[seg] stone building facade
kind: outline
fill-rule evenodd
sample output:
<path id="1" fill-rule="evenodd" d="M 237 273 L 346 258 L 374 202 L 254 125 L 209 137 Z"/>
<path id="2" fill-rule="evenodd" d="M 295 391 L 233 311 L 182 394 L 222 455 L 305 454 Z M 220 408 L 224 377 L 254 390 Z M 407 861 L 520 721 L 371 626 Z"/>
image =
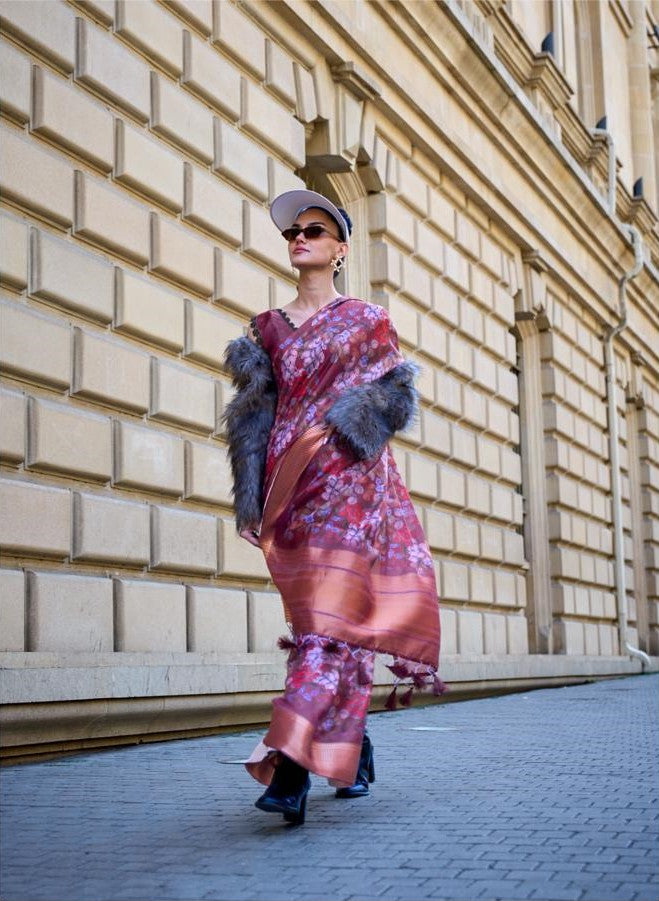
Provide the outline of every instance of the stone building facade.
<path id="1" fill-rule="evenodd" d="M 24 0 L 0 0 L 1 203 L 0 304 L 0 625 L 4 755 L 8 759 L 72 748 L 196 734 L 263 721 L 283 681 L 282 612 L 259 551 L 237 538 L 231 513 L 229 473 L 220 416 L 232 390 L 221 360 L 225 343 L 243 332 L 250 316 L 294 297 L 294 275 L 267 213 L 268 201 L 281 191 L 306 184 L 347 207 L 356 227 L 342 290 L 387 307 L 398 330 L 404 354 L 420 363 L 421 416 L 392 445 L 433 550 L 442 605 L 443 675 L 458 697 L 465 693 L 636 672 L 657 666 L 659 651 L 659 3 L 655 0 L 276 0 Z M 387 670 L 379 669 L 375 701 L 384 695 Z"/>

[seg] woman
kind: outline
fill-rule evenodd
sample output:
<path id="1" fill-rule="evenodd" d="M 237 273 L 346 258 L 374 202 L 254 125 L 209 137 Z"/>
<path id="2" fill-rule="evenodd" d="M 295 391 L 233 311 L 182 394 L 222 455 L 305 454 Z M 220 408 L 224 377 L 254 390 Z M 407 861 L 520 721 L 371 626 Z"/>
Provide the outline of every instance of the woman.
<path id="1" fill-rule="evenodd" d="M 251 319 L 249 335 L 230 342 L 225 358 L 237 392 L 224 413 L 234 482 L 234 504 L 239 535 L 263 551 L 271 576 L 281 595 L 292 638 L 279 641 L 289 652 L 285 695 L 274 701 L 270 729 L 247 763 L 248 771 L 268 788 L 255 804 L 262 810 L 282 813 L 289 823 L 304 823 L 310 771 L 327 777 L 341 798 L 364 795 L 373 779 L 373 750 L 365 730 L 376 651 L 393 654 L 396 681 L 409 676 L 413 682 L 400 703 L 409 704 L 412 688 L 430 685 L 438 695 L 444 688 L 438 677 L 439 621 L 433 565 L 424 535 L 387 443 L 394 433 L 408 425 L 416 409 L 415 366 L 401 357 L 395 330 L 384 308 L 337 293 L 333 281 L 349 253 L 351 224 L 348 215 L 319 193 L 303 190 L 284 193 L 273 201 L 270 215 L 288 244 L 290 261 L 299 272 L 297 297 L 283 309 L 268 310 Z M 395 686 L 387 706 L 395 707 Z"/>

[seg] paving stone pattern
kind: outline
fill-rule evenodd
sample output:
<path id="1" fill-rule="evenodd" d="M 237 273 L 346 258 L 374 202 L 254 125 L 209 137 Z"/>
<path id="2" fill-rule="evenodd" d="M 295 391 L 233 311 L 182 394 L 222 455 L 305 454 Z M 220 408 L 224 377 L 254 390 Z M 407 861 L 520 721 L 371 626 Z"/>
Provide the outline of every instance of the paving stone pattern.
<path id="1" fill-rule="evenodd" d="M 559 901 L 659 901 L 659 858 L 658 675 L 648 675 L 375 715 L 369 719 L 378 776 L 368 799 L 337 800 L 325 781 L 315 777 L 304 827 L 286 827 L 279 816 L 264 814 L 252 806 L 260 790 L 240 765 L 226 762 L 247 756 L 260 735 L 255 732 L 151 744 L 8 768 L 2 770 L 2 901 L 213 899 L 256 901 L 351 901 L 425 899 L 539 899 Z"/>

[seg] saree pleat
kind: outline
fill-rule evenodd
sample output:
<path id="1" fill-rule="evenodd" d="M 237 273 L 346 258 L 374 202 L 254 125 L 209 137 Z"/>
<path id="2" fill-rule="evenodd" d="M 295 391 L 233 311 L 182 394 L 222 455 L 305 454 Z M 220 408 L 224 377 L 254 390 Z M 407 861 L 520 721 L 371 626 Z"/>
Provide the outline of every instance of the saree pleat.
<path id="1" fill-rule="evenodd" d="M 270 356 L 278 390 L 277 410 L 267 449 L 260 542 L 272 579 L 281 595 L 292 638 L 284 696 L 274 702 L 270 730 L 246 767 L 258 780 L 269 783 L 278 751 L 338 784 L 351 784 L 356 771 L 372 683 L 372 660 L 374 651 L 394 655 L 397 676 L 410 675 L 418 686 L 436 679 L 440 638 L 437 593 L 433 563 L 423 531 L 388 445 L 372 458 L 359 460 L 334 429 L 325 423 L 326 412 L 344 390 L 379 378 L 403 361 L 392 324 L 383 308 L 344 296 L 328 304 L 296 330 L 276 311 L 268 311 L 255 318 L 264 346 Z M 334 728 L 347 709 L 350 728 Z M 304 674 L 308 698 L 300 688 L 300 673 Z"/>

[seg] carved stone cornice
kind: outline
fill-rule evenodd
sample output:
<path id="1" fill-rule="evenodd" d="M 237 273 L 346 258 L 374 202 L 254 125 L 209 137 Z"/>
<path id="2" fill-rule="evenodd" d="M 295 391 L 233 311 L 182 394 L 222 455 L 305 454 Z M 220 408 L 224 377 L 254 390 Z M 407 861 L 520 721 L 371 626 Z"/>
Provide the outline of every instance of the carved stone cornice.
<path id="1" fill-rule="evenodd" d="M 552 54 L 547 52 L 541 52 L 535 55 L 530 75 L 529 75 L 524 86 L 534 90 L 540 90 L 553 111 L 565 105 L 573 94 L 573 90 L 557 65 Z"/>
<path id="2" fill-rule="evenodd" d="M 643 197 L 634 198 L 632 197 L 629 203 L 628 213 L 625 221 L 637 227 L 643 236 L 649 236 L 657 224 L 657 217 L 647 202 Z"/>
<path id="3" fill-rule="evenodd" d="M 534 61 L 534 55 L 527 42 L 526 38 L 519 27 L 512 18 L 505 6 L 499 6 L 496 10 L 493 19 L 495 25 L 494 36 L 494 45 L 496 55 L 520 85 L 524 84 L 531 75 Z"/>
<path id="4" fill-rule="evenodd" d="M 372 100 L 381 95 L 382 91 L 380 86 L 375 80 L 371 78 L 358 66 L 352 61 L 346 61 L 330 68 L 334 81 L 345 86 L 358 100 Z"/>

